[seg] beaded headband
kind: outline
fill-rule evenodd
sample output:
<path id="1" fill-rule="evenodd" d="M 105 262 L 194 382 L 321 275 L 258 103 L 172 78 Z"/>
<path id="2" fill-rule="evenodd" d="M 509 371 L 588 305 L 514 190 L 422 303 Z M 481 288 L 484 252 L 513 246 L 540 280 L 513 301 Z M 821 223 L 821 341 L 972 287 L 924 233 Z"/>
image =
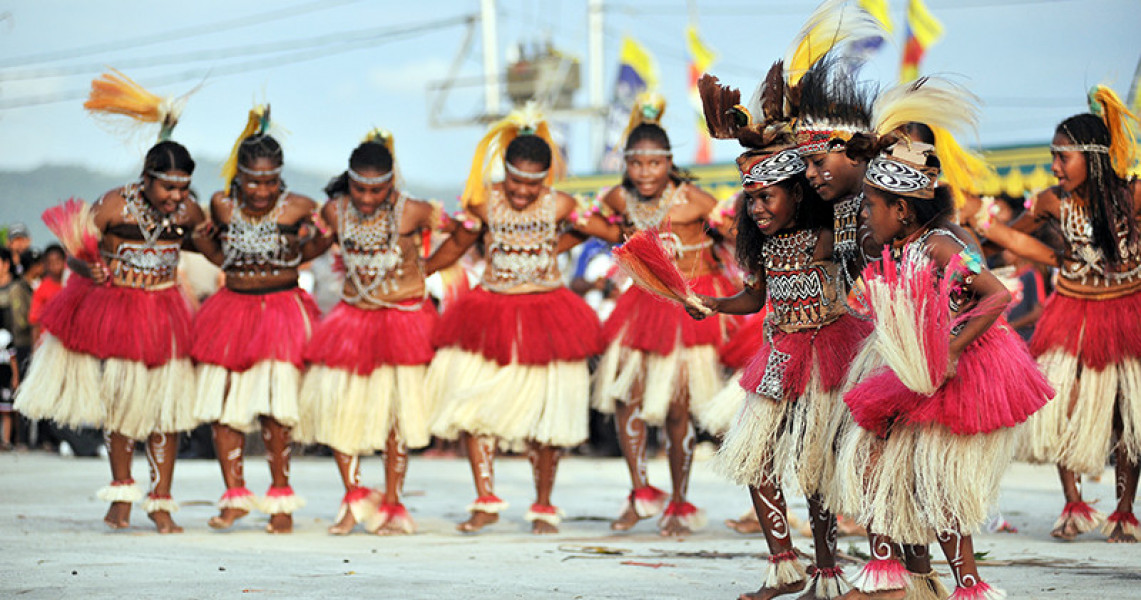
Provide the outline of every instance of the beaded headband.
<path id="1" fill-rule="evenodd" d="M 147 170 L 146 174 L 151 177 L 164 181 L 174 183 L 189 183 L 191 180 L 191 176 L 172 175 L 167 173 L 151 170 Z"/>
<path id="2" fill-rule="evenodd" d="M 1073 144 L 1069 145 L 1051 145 L 1050 148 L 1051 152 L 1092 152 L 1096 153 L 1109 154 L 1110 149 L 1107 145 L 1091 144 Z"/>
<path id="3" fill-rule="evenodd" d="M 241 173 L 251 176 L 257 177 L 264 176 L 279 175 L 282 171 L 282 166 L 279 166 L 273 169 L 265 170 L 256 170 L 250 169 L 238 163 L 237 168 Z"/>
<path id="4" fill-rule="evenodd" d="M 383 175 L 376 177 L 365 177 L 350 168 L 347 171 L 349 178 L 363 185 L 376 185 L 388 182 L 393 178 L 394 171 L 390 171 Z"/>
<path id="5" fill-rule="evenodd" d="M 898 142 L 870 161 L 865 173 L 865 182 L 873 187 L 902 196 L 920 199 L 932 199 L 940 172 L 940 168 L 926 165 L 927 155 L 934 153 L 934 146 L 925 143 L 913 141 L 909 142 Z"/>
<path id="6" fill-rule="evenodd" d="M 746 189 L 753 189 L 767 187 L 806 171 L 806 166 L 795 148 L 789 148 L 774 153 L 768 154 L 743 155 L 738 161 L 742 186 Z"/>
<path id="7" fill-rule="evenodd" d="M 654 148 L 647 148 L 645 149 L 632 149 L 624 151 L 624 156 L 628 157 L 641 155 L 646 156 L 672 156 L 672 150 L 668 149 Z"/>
<path id="8" fill-rule="evenodd" d="M 796 131 L 798 153 L 802 156 L 829 152 L 848 142 L 854 134 L 858 133 L 862 130 L 855 126 L 837 124 L 833 125 L 825 121 L 823 122 L 805 124 Z"/>
<path id="9" fill-rule="evenodd" d="M 527 180 L 535 181 L 544 179 L 547 175 L 549 170 L 544 170 L 540 172 L 532 172 L 522 171 L 507 161 L 504 161 L 506 171 L 515 177 Z"/>

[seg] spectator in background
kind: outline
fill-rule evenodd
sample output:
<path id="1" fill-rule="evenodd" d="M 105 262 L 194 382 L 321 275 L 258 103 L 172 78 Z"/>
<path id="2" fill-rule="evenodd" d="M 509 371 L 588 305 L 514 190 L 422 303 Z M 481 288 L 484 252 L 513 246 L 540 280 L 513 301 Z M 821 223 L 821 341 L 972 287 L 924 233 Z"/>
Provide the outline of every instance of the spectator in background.
<path id="1" fill-rule="evenodd" d="M 26 225 L 22 223 L 14 223 L 8 227 L 8 248 L 11 252 L 13 265 L 12 273 L 17 276 L 22 276 L 32 261 L 23 262 L 22 258 L 25 252 L 31 249 L 31 240 L 29 231 Z"/>
<path id="2" fill-rule="evenodd" d="M 25 347 L 30 350 L 30 329 L 27 324 L 28 307 L 30 303 L 30 290 L 22 280 L 14 274 L 13 253 L 4 248 L 0 248 L 0 448 L 7 450 L 12 448 L 12 428 L 13 392 L 18 385 L 20 376 L 19 361 L 19 350 Z"/>
<path id="3" fill-rule="evenodd" d="M 38 341 L 40 333 L 40 322 L 45 306 L 62 289 L 64 276 L 66 268 L 66 255 L 61 246 L 53 244 L 47 247 L 42 256 L 42 276 L 32 295 L 28 320 L 32 328 L 33 336 L 33 342 Z"/>

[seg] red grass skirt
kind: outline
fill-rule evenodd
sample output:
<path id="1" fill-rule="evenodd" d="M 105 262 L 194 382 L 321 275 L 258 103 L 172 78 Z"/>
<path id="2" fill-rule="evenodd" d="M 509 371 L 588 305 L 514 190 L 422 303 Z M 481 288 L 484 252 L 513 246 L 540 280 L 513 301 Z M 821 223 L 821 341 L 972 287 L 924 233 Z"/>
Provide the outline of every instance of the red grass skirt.
<path id="1" fill-rule="evenodd" d="M 188 357 L 190 348 L 191 317 L 190 306 L 178 287 L 173 287 L 157 291 L 93 284 L 90 279 L 80 276 L 72 276 L 66 286 L 46 305 L 41 323 L 43 327 L 60 341 L 67 350 L 90 355 L 102 359 L 116 358 L 144 363 L 149 369 L 160 366 L 175 358 Z"/>
<path id="2" fill-rule="evenodd" d="M 363 309 L 341 302 L 319 323 L 304 351 L 304 358 L 308 362 L 351 371 L 358 375 L 367 375 L 381 365 L 425 365 L 430 362 L 434 353 L 431 343 L 433 330 L 438 319 L 436 308 L 426 300 L 420 309 L 408 311 L 391 308 Z M 413 300 L 401 304 L 413 306 L 420 300 Z"/>
<path id="3" fill-rule="evenodd" d="M 745 367 L 740 384 L 747 392 L 756 394 L 767 369 L 778 367 L 769 365 L 774 350 L 788 356 L 783 365 L 782 387 L 783 397 L 770 400 L 794 400 L 804 394 L 815 364 L 822 390 L 828 392 L 838 389 L 844 382 L 850 365 L 853 361 L 862 343 L 872 330 L 872 324 L 849 315 L 843 315 L 835 322 L 816 330 L 808 330 L 794 333 L 774 332 L 772 343 L 764 342 Z"/>
<path id="4" fill-rule="evenodd" d="M 702 345 L 720 346 L 739 326 L 742 320 L 740 316 L 719 314 L 701 321 L 692 319 L 680 304 L 657 297 L 633 285 L 618 300 L 616 306 L 603 327 L 603 338 L 608 345 L 619 339 L 622 346 L 632 349 L 660 355 L 669 355 L 674 349 L 679 336 L 666 333 L 679 331 L 681 344 L 687 348 Z M 712 296 L 726 296 L 734 294 L 737 290 L 726 275 L 715 273 L 697 277 L 689 281 L 695 293 Z"/>
<path id="5" fill-rule="evenodd" d="M 1122 297 L 1106 300 L 1088 300 L 1075 298 L 1055 293 L 1047 299 L 1030 343 L 1030 352 L 1036 358 L 1056 348 L 1062 348 L 1068 355 L 1080 357 L 1083 366 L 1097 370 L 1102 370 L 1127 358 L 1141 358 L 1141 292 Z"/>
<path id="6" fill-rule="evenodd" d="M 720 359 L 723 365 L 734 370 L 742 369 L 765 343 L 764 336 L 764 323 L 767 312 L 766 308 L 761 311 L 748 316 L 737 330 L 719 350 Z"/>
<path id="7" fill-rule="evenodd" d="M 863 380 L 845 395 L 844 399 L 858 425 L 880 436 L 885 436 L 893 423 L 921 424 L 938 423 L 948 428 L 954 435 L 973 435 L 1013 427 L 1023 422 L 1054 396 L 1054 392 L 1027 351 L 1024 343 L 1003 321 L 999 321 L 968 346 L 958 362 L 956 374 L 930 397 L 909 390 L 890 369 L 883 369 Z"/>
<path id="8" fill-rule="evenodd" d="M 601 351 L 600 325 L 596 314 L 581 298 L 565 288 L 559 288 L 549 292 L 522 294 L 503 294 L 490 292 L 480 286 L 462 295 L 443 314 L 437 327 L 433 342 L 437 348 L 454 347 L 479 355 L 504 367 L 509 364 L 526 365 L 544 365 L 557 361 L 574 361 L 583 360 Z"/>
<path id="9" fill-rule="evenodd" d="M 224 287 L 205 301 L 194 320 L 195 341 L 191 353 L 196 362 L 222 366 L 229 371 L 242 372 L 265 360 L 289 363 L 299 369 L 303 367 L 303 355 L 305 344 L 320 313 L 311 296 L 299 288 L 261 295 L 236 293 Z"/>

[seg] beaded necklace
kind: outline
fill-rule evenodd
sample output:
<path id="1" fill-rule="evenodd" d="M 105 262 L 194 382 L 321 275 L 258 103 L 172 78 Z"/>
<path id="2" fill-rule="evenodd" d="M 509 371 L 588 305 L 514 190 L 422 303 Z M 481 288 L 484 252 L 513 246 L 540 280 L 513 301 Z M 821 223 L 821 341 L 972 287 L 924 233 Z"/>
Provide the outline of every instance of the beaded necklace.
<path id="1" fill-rule="evenodd" d="M 263 275 L 269 273 L 276 275 L 283 269 L 297 268 L 301 261 L 300 251 L 289 257 L 290 244 L 288 238 L 279 233 L 278 219 L 284 210 L 287 191 L 283 189 L 272 210 L 255 220 L 244 213 L 240 202 L 235 202 L 231 215 L 228 232 L 222 239 L 222 249 L 225 257 L 221 268 L 225 270 L 234 269 L 239 271 L 260 269 Z"/>
<path id="2" fill-rule="evenodd" d="M 368 216 L 361 214 L 348 198 L 342 198 L 338 206 L 338 220 L 341 225 L 339 235 L 347 275 L 357 293 L 352 296 L 342 293 L 342 297 L 346 302 L 370 301 L 378 288 L 385 296 L 399 288 L 398 278 L 403 275 L 403 250 L 399 244 L 401 221 L 407 196 L 401 191 L 391 209 L 378 209 L 374 215 Z"/>
<path id="3" fill-rule="evenodd" d="M 507 291 L 522 284 L 529 283 L 552 288 L 562 286 L 555 258 L 557 241 L 556 204 L 554 191 L 548 191 L 545 195 L 523 210 L 516 210 L 509 206 L 502 192 L 497 190 L 493 195 L 488 210 L 488 224 L 491 240 L 488 246 L 488 267 L 483 274 L 482 283 L 485 287 L 494 291 Z"/>
<path id="4" fill-rule="evenodd" d="M 1126 229 L 1119 224 L 1116 228 L 1118 235 L 1118 250 L 1124 271 L 1114 271 L 1109 268 L 1103 251 L 1094 244 L 1093 225 L 1085 205 L 1079 202 L 1071 195 L 1066 195 L 1060 204 L 1059 219 L 1063 236 L 1070 249 L 1070 259 L 1062 262 L 1061 277 L 1073 281 L 1079 281 L 1084 285 L 1112 285 L 1131 282 L 1141 277 L 1141 248 L 1130 248 Z"/>
<path id="5" fill-rule="evenodd" d="M 683 186 L 676 186 L 671 182 L 659 197 L 654 199 L 646 199 L 634 192 L 623 188 L 626 193 L 626 202 L 627 212 L 636 230 L 661 229 L 664 222 L 677 197 Z"/>

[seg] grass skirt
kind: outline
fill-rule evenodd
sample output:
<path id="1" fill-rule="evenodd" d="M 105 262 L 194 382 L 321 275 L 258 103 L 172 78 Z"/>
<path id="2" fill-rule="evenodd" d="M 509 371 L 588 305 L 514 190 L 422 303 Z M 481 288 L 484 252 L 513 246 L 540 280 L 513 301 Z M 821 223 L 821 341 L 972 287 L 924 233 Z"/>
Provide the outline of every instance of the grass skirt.
<path id="1" fill-rule="evenodd" d="M 409 448 L 422 448 L 430 442 L 429 420 L 434 411 L 425 390 L 426 367 L 434 354 L 430 344 L 432 330 L 437 318 L 434 307 L 428 302 L 418 311 L 390 309 L 365 310 L 341 303 L 319 324 L 304 354 L 311 364 L 303 379 L 300 397 L 300 423 L 293 433 L 294 440 L 305 443 L 320 442 L 346 454 L 358 455 L 383 450 L 394 426 L 400 438 Z"/>
<path id="2" fill-rule="evenodd" d="M 296 289 L 261 295 L 236 293 L 224 287 L 204 303 L 194 322 L 195 339 L 192 354 L 198 365 L 198 394 L 194 415 L 202 421 L 218 422 L 244 432 L 256 430 L 259 416 L 269 416 L 287 426 L 295 426 L 299 418 L 298 399 L 304 347 L 319 313 L 316 305 L 306 292 Z"/>
<path id="3" fill-rule="evenodd" d="M 156 291 L 93 284 L 87 279 L 76 275 L 46 307 L 43 323 L 45 334 L 15 399 L 15 409 L 32 419 L 49 419 L 68 427 L 98 427 L 135 439 L 144 439 L 152 433 L 170 433 L 192 429 L 197 423 L 193 415 L 194 377 L 189 355 L 190 308 L 177 287 Z"/>
<path id="4" fill-rule="evenodd" d="M 1103 472 L 1106 458 L 1113 446 L 1113 422 L 1115 411 L 1121 416 L 1123 429 L 1118 443 L 1134 463 L 1141 458 L 1141 292 L 1109 300 L 1085 300 L 1054 294 L 1047 300 L 1030 345 L 1031 352 L 1057 392 L 1056 399 L 1030 419 L 1018 452 L 1019 459 L 1035 462 L 1056 463 L 1076 472 L 1093 475 Z"/>

